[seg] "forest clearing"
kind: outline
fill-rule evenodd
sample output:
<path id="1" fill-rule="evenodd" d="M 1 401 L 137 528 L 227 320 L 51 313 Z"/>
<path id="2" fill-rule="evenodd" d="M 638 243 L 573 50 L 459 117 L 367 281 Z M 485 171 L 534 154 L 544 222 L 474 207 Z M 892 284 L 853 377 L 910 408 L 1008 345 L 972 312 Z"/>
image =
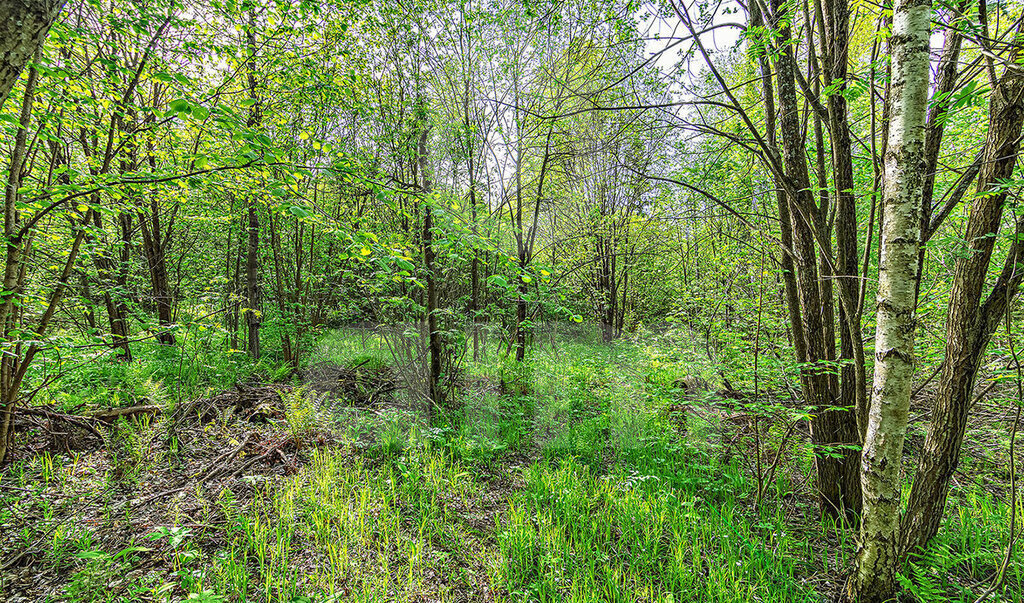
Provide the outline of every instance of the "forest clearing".
<path id="1" fill-rule="evenodd" d="M 718 0 L 408 0 L 0 0 L 0 172 L 4 180 L 4 262 L 0 308 L 0 601 L 411 602 L 1024 602 L 1024 506 L 1019 435 L 1024 404 L 1021 284 L 1024 279 L 1024 182 L 1018 160 L 1024 136 L 1024 4 L 1019 0 Z"/>
<path id="2" fill-rule="evenodd" d="M 700 349 L 674 333 L 605 345 L 597 333 L 569 333 L 535 351 L 531 375 L 508 375 L 517 368 L 494 353 L 467 368 L 463 402 L 430 421 L 400 393 L 351 405 L 355 365 L 386 374 L 387 345 L 363 329 L 330 332 L 311 354 L 320 368 L 294 384 L 245 383 L 176 408 L 148 371 L 173 370 L 173 364 L 88 375 L 82 389 L 132 391 L 136 402 L 174 408 L 169 415 L 123 420 L 103 443 L 83 429 L 58 443 L 42 438 L 29 445 L 43 451 L 9 469 L 10 490 L 4 492 L 4 523 L 16 536 L 4 543 L 9 588 L 26 600 L 172 600 L 383 601 L 597 600 L 816 601 L 834 599 L 855 553 L 853 540 L 817 512 L 815 491 L 807 479 L 814 459 L 797 402 L 788 393 L 768 392 L 752 414 L 753 402 L 687 386 L 715 373 Z M 979 440 L 1008 436 L 1009 421 L 995 407 L 977 412 L 952 505 L 956 510 L 924 563 L 912 567 L 907 577 L 965 601 L 979 582 L 1000 566 L 1008 531 L 1000 453 Z M 1024 580 L 1016 564 L 1007 577 L 1007 601 L 1018 600 Z"/>

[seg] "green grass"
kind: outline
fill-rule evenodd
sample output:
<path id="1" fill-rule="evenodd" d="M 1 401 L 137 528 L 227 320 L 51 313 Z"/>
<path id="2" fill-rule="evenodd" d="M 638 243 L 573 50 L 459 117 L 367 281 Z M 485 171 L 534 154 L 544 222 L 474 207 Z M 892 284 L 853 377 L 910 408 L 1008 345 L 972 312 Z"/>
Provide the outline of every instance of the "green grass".
<path id="1" fill-rule="evenodd" d="M 273 354 L 268 354 L 259 362 L 250 361 L 245 353 L 237 350 L 224 352 L 219 334 L 211 330 L 202 332 L 184 331 L 178 334 L 179 345 L 172 347 L 160 345 L 154 339 L 135 342 L 132 346 L 134 361 L 130 363 L 119 362 L 104 349 L 68 347 L 36 364 L 30 376 L 30 384 L 42 386 L 33 402 L 41 404 L 55 404 L 60 408 L 71 410 L 84 406 L 109 407 L 130 406 L 136 404 L 173 404 L 228 388 L 241 381 L 251 380 L 272 381 L 286 375 L 288 371 Z M 46 378 L 56 373 L 63 373 L 60 379 L 49 382 Z"/>
<path id="2" fill-rule="evenodd" d="M 456 590 L 465 591 L 474 585 L 453 580 L 451 585 L 436 585 L 439 576 L 485 568 L 476 537 L 468 530 L 458 510 L 468 509 L 481 488 L 463 466 L 429 447 L 411 447 L 385 459 L 375 467 L 344 452 L 324 451 L 315 453 L 311 463 L 285 487 L 268 495 L 271 501 L 265 508 L 267 514 L 233 517 L 229 527 L 230 547 L 214 565 L 212 589 L 242 601 L 254 595 L 270 600 L 291 600 L 303 596 L 317 599 L 342 596 L 351 601 L 403 601 L 430 592 L 444 600 Z"/>
<path id="3" fill-rule="evenodd" d="M 795 577 L 795 559 L 811 552 L 791 538 L 770 537 L 753 530 L 746 519 L 736 516 L 732 505 L 711 505 L 696 495 L 688 495 L 664 486 L 654 476 L 614 473 L 598 476 L 570 459 L 556 467 L 535 465 L 526 472 L 526 488 L 511 499 L 507 519 L 499 535 L 500 558 L 496 579 L 514 597 L 523 596 L 536 601 L 703 601 L 814 600 L 813 592 L 800 585 Z"/>
<path id="4" fill-rule="evenodd" d="M 169 543 L 164 577 L 146 579 L 134 591 L 117 590 L 119 600 L 173 600 L 187 592 L 197 601 L 645 601 L 825 601 L 834 594 L 852 563 L 855 544 L 850 532 L 818 521 L 809 476 L 813 459 L 805 437 L 785 438 L 786 408 L 778 404 L 737 406 L 684 396 L 676 384 L 684 375 L 715 376 L 685 344 L 660 340 L 614 344 L 568 343 L 534 349 L 522 367 L 492 349 L 465 372 L 476 380 L 450 408 L 431 417 L 406 409 L 329 408 L 300 388 L 283 397 L 286 419 L 279 428 L 297 440 L 330 431 L 335 445 L 312 449 L 297 475 L 256 483 L 255 498 L 241 503 L 230 490 L 205 494 L 202 538 L 188 528 L 159 527 L 152 538 Z M 903 581 L 910 601 L 973 601 L 1000 568 L 1010 536 L 1005 496 L 968 481 L 953 491 L 941 537 L 907 568 Z M 126 424 L 109 445 L 110 469 L 86 487 L 77 465 L 44 453 L 10 468 L 4 483 L 24 489 L 95 492 L 132 485 L 163 462 L 151 436 L 160 425 Z M 68 523 L 50 534 L 49 564 L 71 573 L 65 594 L 71 600 L 102 600 L 111 596 L 106 584 L 138 563 L 137 543 L 115 551 L 101 550 L 89 528 Z M 81 398 L 117 391 L 126 396 L 166 397 L 171 351 L 144 349 L 136 365 L 87 369 L 77 376 Z M 391 357 L 379 338 L 335 330 L 318 343 L 312 362 L 385 366 Z M 194 392 L 267 368 L 209 356 L 205 377 L 191 377 Z M 726 418 L 743 411 L 759 416 L 764 459 L 781 458 L 777 473 L 757 475 L 752 453 L 755 441 L 747 418 L 731 424 Z M 993 601 L 1024 601 L 1019 548 Z M 0 523 L 13 513 L 60 514 L 44 495 L 0 510 Z M 759 478 L 767 481 L 762 502 L 753 505 Z M 40 535 L 31 532 L 14 536 L 29 543 Z M 1018 499 L 1018 527 L 1024 507 Z"/>

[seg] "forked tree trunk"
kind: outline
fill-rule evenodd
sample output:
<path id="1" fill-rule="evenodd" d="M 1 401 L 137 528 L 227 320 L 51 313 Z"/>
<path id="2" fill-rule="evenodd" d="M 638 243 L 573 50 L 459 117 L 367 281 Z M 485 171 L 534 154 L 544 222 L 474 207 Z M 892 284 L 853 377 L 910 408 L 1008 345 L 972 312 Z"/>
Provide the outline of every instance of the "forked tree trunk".
<path id="1" fill-rule="evenodd" d="M 834 342 L 826 339 L 825 317 L 831 316 L 832 299 L 821 296 L 813 219 L 818 211 L 813 198 L 800 123 L 795 80 L 796 64 L 790 43 L 791 38 L 786 5 L 780 0 L 771 0 L 773 21 L 776 25 L 779 47 L 776 67 L 780 113 L 779 120 L 782 155 L 788 181 L 788 206 L 793 228 L 793 244 L 806 357 L 801 379 L 804 398 L 814 416 L 811 422 L 811 434 L 815 452 L 815 464 L 820 506 L 823 514 L 852 519 L 859 506 L 859 490 L 857 486 L 857 454 L 850 448 L 859 442 L 855 413 L 836 409 L 838 394 L 835 380 L 828 362 Z"/>
<path id="2" fill-rule="evenodd" d="M 147 216 L 140 212 L 139 217 L 143 241 L 143 248 L 152 288 L 152 292 L 157 312 L 160 329 L 156 339 L 163 345 L 175 345 L 176 339 L 170 328 L 173 322 L 173 304 L 168 279 L 166 256 L 168 240 L 162 236 L 159 215 L 159 209 L 154 197 L 152 205 L 152 214 Z"/>
<path id="3" fill-rule="evenodd" d="M 928 97 L 929 73 L 928 64 L 931 0 L 898 0 L 894 11 L 891 42 L 892 68 L 890 95 L 890 124 L 885 163 L 885 182 L 883 192 L 883 223 L 877 299 L 874 388 L 869 409 L 866 436 L 862 451 L 861 482 L 863 493 L 863 509 L 856 571 L 850 583 L 849 596 L 864 603 L 890 601 L 897 588 L 896 574 L 902 568 L 899 550 L 900 496 L 901 492 L 900 469 L 906 432 L 914 366 L 915 315 L 923 190 L 924 128 Z"/>
<path id="4" fill-rule="evenodd" d="M 977 374 L 990 339 L 1024 277 L 1024 271 L 1018 264 L 1024 252 L 1021 236 L 1024 231 L 1024 219 L 1018 219 L 1015 237 L 999 277 L 986 299 L 982 298 L 996 238 L 1002 220 L 1007 191 L 1003 183 L 1012 177 L 1019 149 L 1024 117 L 1024 76 L 1017 66 L 1007 69 L 991 93 L 988 130 L 977 186 L 977 194 L 971 208 L 965 235 L 968 248 L 956 261 L 946 326 L 946 351 L 929 427 L 903 524 L 903 547 L 908 552 L 923 546 L 936 535 L 942 518 L 951 478 L 957 467 Z M 1019 29 L 1009 59 L 1011 65 L 1016 66 L 1024 36 Z"/>
<path id="5" fill-rule="evenodd" d="M 176 345 L 176 338 L 171 329 L 173 321 L 173 301 L 168 280 L 167 257 L 170 246 L 174 222 L 173 211 L 166 225 L 162 220 L 158 194 L 154 191 L 150 196 L 149 214 L 140 210 L 138 216 L 141 228 L 143 248 L 147 269 L 150 276 L 153 297 L 157 312 L 160 329 L 156 339 L 163 345 Z M 151 170 L 156 173 L 157 163 L 152 141 L 147 143 L 147 159 Z M 154 86 L 154 102 L 158 97 L 157 90 Z"/>

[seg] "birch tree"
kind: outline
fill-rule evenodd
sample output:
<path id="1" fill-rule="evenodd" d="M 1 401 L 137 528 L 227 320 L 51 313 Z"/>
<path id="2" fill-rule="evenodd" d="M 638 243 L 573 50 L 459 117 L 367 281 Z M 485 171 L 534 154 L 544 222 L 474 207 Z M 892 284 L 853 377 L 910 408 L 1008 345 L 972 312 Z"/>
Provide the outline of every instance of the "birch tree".
<path id="1" fill-rule="evenodd" d="M 900 520 L 900 469 L 907 426 L 914 365 L 916 282 L 919 277 L 918 256 L 920 250 L 925 124 L 929 83 L 929 48 L 931 0 L 898 0 L 894 9 L 891 44 L 892 70 L 889 100 L 891 118 L 885 162 L 885 178 L 883 192 L 883 224 L 878 282 L 874 382 L 865 440 L 862 451 L 861 476 L 863 513 L 856 571 L 850 587 L 851 598 L 866 602 L 890 600 L 896 589 L 896 574 L 900 568 L 898 551 Z"/>

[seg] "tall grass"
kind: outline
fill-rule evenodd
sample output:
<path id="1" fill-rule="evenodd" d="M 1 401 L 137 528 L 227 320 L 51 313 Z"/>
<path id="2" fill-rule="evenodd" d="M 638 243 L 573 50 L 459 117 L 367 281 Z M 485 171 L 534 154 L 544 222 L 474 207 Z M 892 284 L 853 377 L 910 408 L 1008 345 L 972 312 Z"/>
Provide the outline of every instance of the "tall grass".
<path id="1" fill-rule="evenodd" d="M 193 547 L 185 537 L 173 556 L 175 588 L 155 585 L 150 593 L 188 592 L 208 601 L 691 601 L 825 601 L 850 566 L 855 546 L 849 530 L 815 520 L 810 445 L 800 436 L 791 440 L 759 506 L 753 504 L 757 481 L 749 458 L 754 440 L 742 423 L 726 424 L 724 417 L 756 411 L 749 403 L 731 407 L 679 389 L 679 380 L 688 374 L 711 380 L 715 371 L 684 343 L 661 340 L 607 345 L 590 342 L 551 342 L 533 349 L 522 366 L 491 344 L 481 361 L 466 366 L 467 384 L 446 411 L 427 416 L 407 408 L 345 408 L 344 401 L 328 404 L 299 387 L 284 397 L 285 429 L 297 440 L 314 431 L 332 431 L 341 445 L 315 450 L 297 476 L 263 482 L 244 506 L 229 489 L 215 496 L 223 519 L 215 547 Z M 969 482 L 953 493 L 940 539 L 908 566 L 902 581 L 911 601 L 971 600 L 986 587 L 1004 560 L 1009 533 L 1005 498 Z M 274 367 L 207 351 L 199 340 L 186 340 L 181 350 L 137 345 L 138 362 L 130 366 L 98 363 L 78 371 L 73 378 L 78 399 L 170 399 L 173 386 L 195 395 L 255 374 L 271 378 Z M 350 366 L 367 358 L 388 363 L 386 345 L 372 334 L 335 330 L 318 343 L 311 361 Z M 70 472 L 46 454 L 19 466 L 15 486 L 68 482 Z M 149 440 L 126 432 L 115 451 L 129 469 L 150 463 Z M 1024 601 L 1024 581 L 1017 551 L 992 601 Z M 54 533 L 53 555 L 92 550 L 90 531 L 77 528 Z M 82 567 L 79 589 L 93 573 L 128 563 L 113 550 Z M 759 446 L 782 447 L 780 434 L 767 431 Z"/>

